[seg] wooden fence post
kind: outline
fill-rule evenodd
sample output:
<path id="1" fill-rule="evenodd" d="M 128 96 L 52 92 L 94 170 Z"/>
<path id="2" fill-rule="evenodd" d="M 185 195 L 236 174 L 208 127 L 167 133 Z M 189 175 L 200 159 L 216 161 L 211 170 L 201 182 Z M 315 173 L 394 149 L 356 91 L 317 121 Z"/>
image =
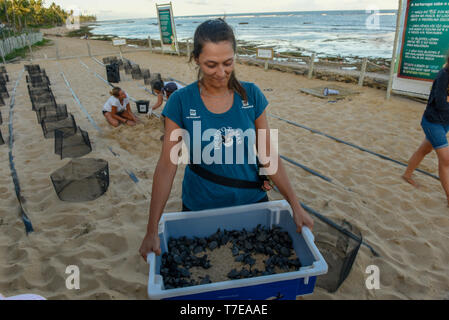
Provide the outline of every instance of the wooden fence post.
<path id="1" fill-rule="evenodd" d="M 58 60 L 60 59 L 59 52 L 58 43 L 59 42 L 55 41 L 56 58 Z"/>
<path id="2" fill-rule="evenodd" d="M 148 40 L 149 48 L 150 52 L 153 53 L 153 49 L 152 45 L 151 38 L 152 37 L 148 36 Z"/>
<path id="3" fill-rule="evenodd" d="M 361 71 L 358 84 L 359 86 L 363 86 L 365 76 L 366 72 L 368 59 L 366 58 L 364 58 L 362 64 Z"/>
<path id="4" fill-rule="evenodd" d="M 188 38 L 187 40 L 186 47 L 187 45 L 186 49 L 187 51 L 186 55 L 189 62 L 191 54 L 190 49 L 190 38 Z"/>
<path id="5" fill-rule="evenodd" d="M 309 63 L 309 68 L 308 79 L 312 79 L 313 75 L 314 68 L 314 64 L 316 56 L 316 53 L 313 53 L 311 57 L 310 64 Z"/>
<path id="6" fill-rule="evenodd" d="M 89 57 L 92 57 L 90 45 L 88 38 L 86 41 L 87 45 L 88 53 Z"/>

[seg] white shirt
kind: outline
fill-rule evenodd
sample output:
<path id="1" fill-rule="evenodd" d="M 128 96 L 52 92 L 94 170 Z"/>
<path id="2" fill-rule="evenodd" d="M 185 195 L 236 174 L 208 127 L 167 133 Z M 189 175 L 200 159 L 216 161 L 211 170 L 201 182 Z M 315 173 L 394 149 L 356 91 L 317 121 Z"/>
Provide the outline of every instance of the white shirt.
<path id="1" fill-rule="evenodd" d="M 110 96 L 108 100 L 106 102 L 103 107 L 103 111 L 110 112 L 112 112 L 112 108 L 113 106 L 117 108 L 117 112 L 121 112 L 126 110 L 126 106 L 128 105 L 129 101 L 129 97 L 125 91 L 126 98 L 123 99 L 123 103 L 120 103 L 120 100 L 117 98 L 113 96 Z"/>

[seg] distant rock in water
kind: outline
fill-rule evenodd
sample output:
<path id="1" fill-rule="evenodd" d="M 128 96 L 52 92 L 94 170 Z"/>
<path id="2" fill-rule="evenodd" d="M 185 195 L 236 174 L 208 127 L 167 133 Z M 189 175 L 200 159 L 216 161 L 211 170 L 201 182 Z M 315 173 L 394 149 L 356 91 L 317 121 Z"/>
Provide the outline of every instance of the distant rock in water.
<path id="1" fill-rule="evenodd" d="M 242 22 L 238 23 L 241 25 L 250 24 L 248 22 Z"/>

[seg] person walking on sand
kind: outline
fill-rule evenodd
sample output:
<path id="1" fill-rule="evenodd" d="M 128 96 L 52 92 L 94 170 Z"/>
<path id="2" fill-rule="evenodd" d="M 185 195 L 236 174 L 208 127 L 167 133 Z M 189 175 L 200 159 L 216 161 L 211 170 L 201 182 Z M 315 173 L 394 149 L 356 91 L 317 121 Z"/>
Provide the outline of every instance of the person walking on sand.
<path id="1" fill-rule="evenodd" d="M 426 137 L 416 152 L 413 154 L 408 163 L 408 167 L 402 177 L 405 181 L 418 188 L 419 185 L 412 177 L 413 172 L 419 165 L 426 155 L 435 150 L 438 158 L 439 178 L 446 195 L 449 207 L 449 145 L 446 135 L 449 131 L 449 99 L 448 95 L 449 85 L 449 54 L 446 63 L 440 71 L 433 83 L 427 106 L 422 118 L 421 125 Z"/>
<path id="2" fill-rule="evenodd" d="M 236 40 L 232 28 L 222 19 L 206 20 L 197 27 L 194 36 L 194 46 L 192 57 L 199 69 L 198 81 L 174 92 L 168 101 L 162 113 L 165 117 L 166 133 L 163 142 L 161 154 L 154 173 L 147 231 L 139 251 L 145 261 L 149 252 L 161 254 L 158 232 L 158 224 L 168 199 L 177 169 L 179 154 L 179 138 L 186 136 L 192 137 L 194 142 L 189 144 L 188 149 L 189 164 L 185 170 L 182 191 L 182 201 L 183 211 L 213 209 L 268 201 L 267 191 L 272 187 L 259 175 L 261 165 L 291 206 L 298 233 L 304 225 L 313 228 L 313 220 L 301 206 L 291 185 L 278 153 L 271 148 L 270 133 L 265 109 L 269 103 L 260 89 L 254 84 L 237 80 L 235 69 Z M 250 150 L 270 150 L 265 158 L 259 160 L 264 163 L 259 165 L 253 156 L 249 156 Z M 231 154 L 232 160 L 228 163 L 226 154 Z M 240 147 L 249 152 L 237 152 Z M 240 161 L 233 160 L 240 156 Z M 207 136 L 210 141 L 204 141 Z"/>
<path id="3" fill-rule="evenodd" d="M 110 125 L 114 127 L 118 127 L 121 123 L 126 124 L 130 126 L 135 126 L 139 119 L 132 113 L 129 102 L 129 98 L 125 91 L 118 87 L 114 87 L 110 93 L 110 98 L 106 102 L 103 107 L 102 111 L 104 116 Z"/>

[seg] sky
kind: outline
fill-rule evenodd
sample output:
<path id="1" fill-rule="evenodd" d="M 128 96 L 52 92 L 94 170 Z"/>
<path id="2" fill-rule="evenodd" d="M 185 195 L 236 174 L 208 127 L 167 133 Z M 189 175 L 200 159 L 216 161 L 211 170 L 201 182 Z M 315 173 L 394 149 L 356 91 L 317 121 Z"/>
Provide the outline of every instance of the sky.
<path id="1" fill-rule="evenodd" d="M 398 5 L 398 0 L 172 0 L 174 16 L 185 16 L 194 15 L 243 13 L 295 11 L 350 10 L 385 9 L 397 9 Z M 95 14 L 99 20 L 142 18 L 156 17 L 155 3 L 161 4 L 170 2 L 170 0 L 165 1 L 143 0 L 44 0 L 47 6 L 54 2 L 63 8 L 68 10 L 78 8 L 82 13 Z"/>

